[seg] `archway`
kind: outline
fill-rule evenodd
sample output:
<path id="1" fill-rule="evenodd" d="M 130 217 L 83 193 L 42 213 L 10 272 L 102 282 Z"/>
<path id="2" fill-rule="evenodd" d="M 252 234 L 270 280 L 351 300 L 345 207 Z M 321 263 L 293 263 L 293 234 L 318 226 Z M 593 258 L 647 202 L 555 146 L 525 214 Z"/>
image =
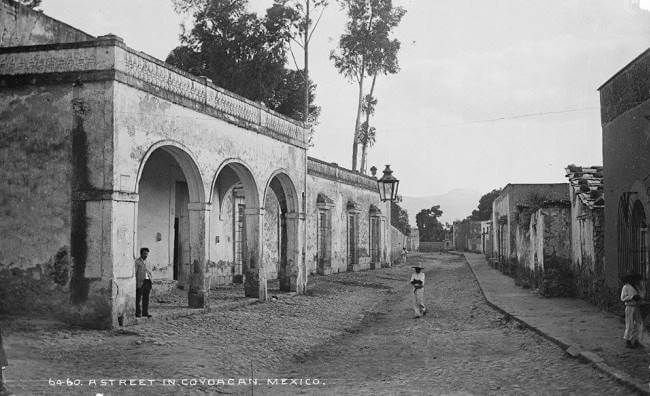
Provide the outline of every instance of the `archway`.
<path id="1" fill-rule="evenodd" d="M 294 184 L 285 172 L 279 171 L 270 178 L 265 190 L 264 203 L 265 214 L 264 219 L 264 267 L 268 279 L 277 279 L 279 291 L 296 291 L 298 282 L 302 279 L 300 264 L 301 259 L 300 254 L 299 215 L 299 201 Z"/>
<path id="2" fill-rule="evenodd" d="M 213 215 L 210 222 L 210 254 L 211 260 L 208 264 L 208 270 L 209 284 L 215 286 L 233 283 L 244 283 L 246 296 L 259 297 L 259 260 L 257 256 L 260 251 L 259 238 L 259 225 L 261 216 L 257 186 L 249 167 L 240 160 L 231 159 L 224 162 L 216 173 L 213 182 L 211 192 L 211 200 L 213 208 Z"/>
<path id="3" fill-rule="evenodd" d="M 196 163 L 188 151 L 181 146 L 170 143 L 159 143 L 151 148 L 142 160 L 139 171 L 136 190 L 139 195 L 137 214 L 135 249 L 134 255 L 138 257 L 140 248 L 145 247 L 150 249 L 148 260 L 151 266 L 156 268 L 152 273 L 153 280 L 176 280 L 180 288 L 188 286 L 191 274 L 190 269 L 190 240 L 191 229 L 203 226 L 191 220 L 188 207 L 191 203 L 204 202 L 204 193 L 202 179 Z"/>

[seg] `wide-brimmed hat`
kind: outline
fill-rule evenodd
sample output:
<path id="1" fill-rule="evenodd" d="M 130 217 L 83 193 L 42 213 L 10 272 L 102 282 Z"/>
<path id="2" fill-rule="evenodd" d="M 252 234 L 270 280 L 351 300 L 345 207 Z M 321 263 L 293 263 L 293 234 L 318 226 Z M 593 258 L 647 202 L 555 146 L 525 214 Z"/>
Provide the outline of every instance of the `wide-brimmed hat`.
<path id="1" fill-rule="evenodd" d="M 423 269 L 424 267 L 417 265 L 413 266 L 412 267 L 412 268 L 417 269 Z"/>

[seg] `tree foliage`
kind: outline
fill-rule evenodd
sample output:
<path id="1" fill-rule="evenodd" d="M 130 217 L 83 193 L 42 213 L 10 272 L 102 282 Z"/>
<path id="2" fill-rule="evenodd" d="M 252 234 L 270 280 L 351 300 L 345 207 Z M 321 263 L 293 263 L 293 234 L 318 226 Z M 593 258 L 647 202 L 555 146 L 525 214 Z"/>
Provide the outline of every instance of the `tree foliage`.
<path id="1" fill-rule="evenodd" d="M 482 221 L 491 220 L 492 216 L 492 204 L 495 199 L 501 194 L 502 189 L 493 189 L 493 190 L 483 195 L 480 199 L 478 204 L 478 208 L 472 211 L 472 214 L 467 219 L 477 221 Z"/>
<path id="2" fill-rule="evenodd" d="M 167 62 L 193 74 L 206 76 L 219 86 L 254 101 L 261 102 L 271 109 L 298 120 L 303 120 L 306 83 L 296 71 L 286 68 L 290 42 L 294 33 L 294 27 L 300 17 L 296 10 L 276 4 L 268 8 L 263 18 L 247 10 L 248 0 L 174 0 L 177 12 L 191 14 L 193 19 L 192 29 L 187 32 L 184 28 L 181 37 L 181 45 L 173 50 L 167 58 Z M 320 109 L 313 104 L 315 85 L 309 82 L 309 100 L 314 119 L 318 116 Z"/>
<path id="3" fill-rule="evenodd" d="M 356 119 L 354 129 L 352 169 L 356 171 L 357 167 L 358 144 L 362 144 L 365 148 L 370 144 L 369 135 L 362 133 L 362 126 L 361 117 L 364 112 L 364 102 L 366 110 L 371 110 L 367 104 L 372 102 L 372 112 L 377 102 L 373 95 L 377 75 L 384 75 L 397 73 L 399 69 L 397 54 L 400 47 L 399 40 L 391 38 L 392 31 L 400 22 L 406 11 L 401 7 L 394 7 L 391 0 L 339 0 L 341 7 L 346 11 L 348 19 L 345 31 L 340 38 L 338 48 L 330 53 L 330 58 L 339 72 L 349 80 L 358 84 L 358 98 Z M 367 77 L 374 78 L 369 95 L 364 95 L 364 82 Z M 366 130 L 370 131 L 370 111 L 366 111 Z"/>
<path id="4" fill-rule="evenodd" d="M 410 235 L 411 231 L 411 227 L 409 223 L 408 212 L 404 209 L 397 203 L 391 200 L 391 225 L 399 230 L 406 235 Z"/>
<path id="5" fill-rule="evenodd" d="M 440 205 L 436 205 L 429 209 L 422 209 L 416 216 L 416 222 L 419 232 L 420 241 L 424 242 L 439 241 L 445 241 L 445 228 L 442 223 L 438 220 L 440 216 L 442 216 L 443 212 L 440 208 Z"/>

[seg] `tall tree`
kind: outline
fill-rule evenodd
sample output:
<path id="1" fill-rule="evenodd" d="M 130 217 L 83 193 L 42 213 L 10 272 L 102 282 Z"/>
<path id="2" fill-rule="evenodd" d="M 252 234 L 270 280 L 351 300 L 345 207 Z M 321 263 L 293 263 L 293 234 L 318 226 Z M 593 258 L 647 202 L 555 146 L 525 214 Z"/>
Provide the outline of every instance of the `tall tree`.
<path id="1" fill-rule="evenodd" d="M 391 0 L 339 0 L 341 7 L 346 10 L 348 18 L 345 32 L 340 38 L 338 48 L 330 53 L 330 57 L 334 62 L 335 68 L 349 80 L 358 83 L 358 101 L 353 139 L 352 170 L 357 170 L 358 146 L 361 142 L 361 120 L 365 98 L 364 91 L 364 82 L 367 77 L 373 76 L 372 92 L 374 89 L 376 76 L 380 74 L 393 74 L 399 71 L 397 56 L 401 43 L 396 39 L 390 39 L 391 32 L 400 22 L 406 11 L 401 7 L 394 7 Z M 369 113 L 367 113 L 367 121 L 369 131 Z M 367 140 L 365 147 L 371 142 Z"/>
<path id="2" fill-rule="evenodd" d="M 478 204 L 478 208 L 472 211 L 472 214 L 468 218 L 475 221 L 484 221 L 492 219 L 492 204 L 495 199 L 501 194 L 502 189 L 493 189 L 493 190 L 483 195 L 480 199 Z"/>
<path id="3" fill-rule="evenodd" d="M 400 206 L 397 202 L 391 201 L 391 225 L 399 230 L 406 235 L 410 235 L 411 231 L 411 227 L 409 223 L 408 212 Z"/>
<path id="4" fill-rule="evenodd" d="M 419 231 L 420 241 L 445 241 L 445 229 L 438 219 L 443 213 L 438 204 L 429 209 L 422 209 L 416 216 L 416 223 Z"/>
<path id="5" fill-rule="evenodd" d="M 304 93 L 308 93 L 306 100 L 311 104 L 314 116 L 318 115 L 318 107 L 313 105 L 315 85 L 296 78 L 296 72 L 285 68 L 287 61 L 294 25 L 299 17 L 293 9 L 272 6 L 268 10 L 263 18 L 247 10 L 248 0 L 174 0 L 177 12 L 191 15 L 193 19 L 192 30 L 182 32 L 180 46 L 171 51 L 166 61 L 195 75 L 203 75 L 208 77 L 217 85 L 254 101 L 262 102 L 269 108 L 298 120 L 304 120 Z"/>
<path id="6" fill-rule="evenodd" d="M 309 46 L 313 35 L 329 2 L 328 0 L 275 0 L 273 5 L 269 11 L 275 9 L 275 12 L 283 12 L 293 15 L 292 21 L 294 30 L 292 36 L 293 41 L 302 48 L 303 54 L 303 66 L 302 71 L 303 81 L 307 82 L 310 81 L 309 72 Z M 303 119 L 304 123 L 310 123 L 309 115 L 310 113 L 310 103 L 308 99 L 310 95 L 309 88 L 310 84 L 304 84 Z M 292 55 L 296 69 L 300 69 L 292 51 Z M 317 14 L 316 21 L 312 20 L 312 13 Z"/>

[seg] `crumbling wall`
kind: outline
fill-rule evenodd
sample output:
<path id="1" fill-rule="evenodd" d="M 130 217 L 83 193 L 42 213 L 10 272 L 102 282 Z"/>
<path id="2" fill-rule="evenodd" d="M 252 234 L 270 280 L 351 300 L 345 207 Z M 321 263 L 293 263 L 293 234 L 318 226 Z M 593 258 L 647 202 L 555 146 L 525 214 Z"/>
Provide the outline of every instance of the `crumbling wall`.
<path id="1" fill-rule="evenodd" d="M 573 207 L 572 214 L 572 264 L 571 268 L 575 281 L 576 295 L 604 309 L 615 310 L 620 306 L 618 299 L 618 291 L 608 286 L 606 281 L 603 261 L 605 249 L 604 244 L 604 212 L 603 208 L 588 209 L 578 201 Z"/>
<path id="2" fill-rule="evenodd" d="M 11 0 L 0 0 L 0 47 L 20 46 L 44 44 L 59 43 L 65 43 L 92 40 L 93 36 L 87 34 L 62 22 L 47 16 L 39 11 L 35 11 L 28 7 L 23 6 Z"/>
<path id="3" fill-rule="evenodd" d="M 70 87 L 52 87 L 48 90 L 32 87 L 13 88 L 3 88 L 4 94 L 0 96 L 0 220 L 0 312 L 45 312 L 68 303 L 68 288 L 72 263 L 70 252 L 71 208 L 71 135 L 72 119 L 70 111 L 72 97 Z"/>
<path id="4" fill-rule="evenodd" d="M 540 265 L 543 271 L 543 277 L 540 286 L 540 294 L 549 297 L 570 297 L 575 295 L 575 287 L 571 265 L 570 207 L 544 207 L 537 212 L 538 224 L 543 224 L 543 232 L 538 232 L 537 238 L 543 243 Z"/>

